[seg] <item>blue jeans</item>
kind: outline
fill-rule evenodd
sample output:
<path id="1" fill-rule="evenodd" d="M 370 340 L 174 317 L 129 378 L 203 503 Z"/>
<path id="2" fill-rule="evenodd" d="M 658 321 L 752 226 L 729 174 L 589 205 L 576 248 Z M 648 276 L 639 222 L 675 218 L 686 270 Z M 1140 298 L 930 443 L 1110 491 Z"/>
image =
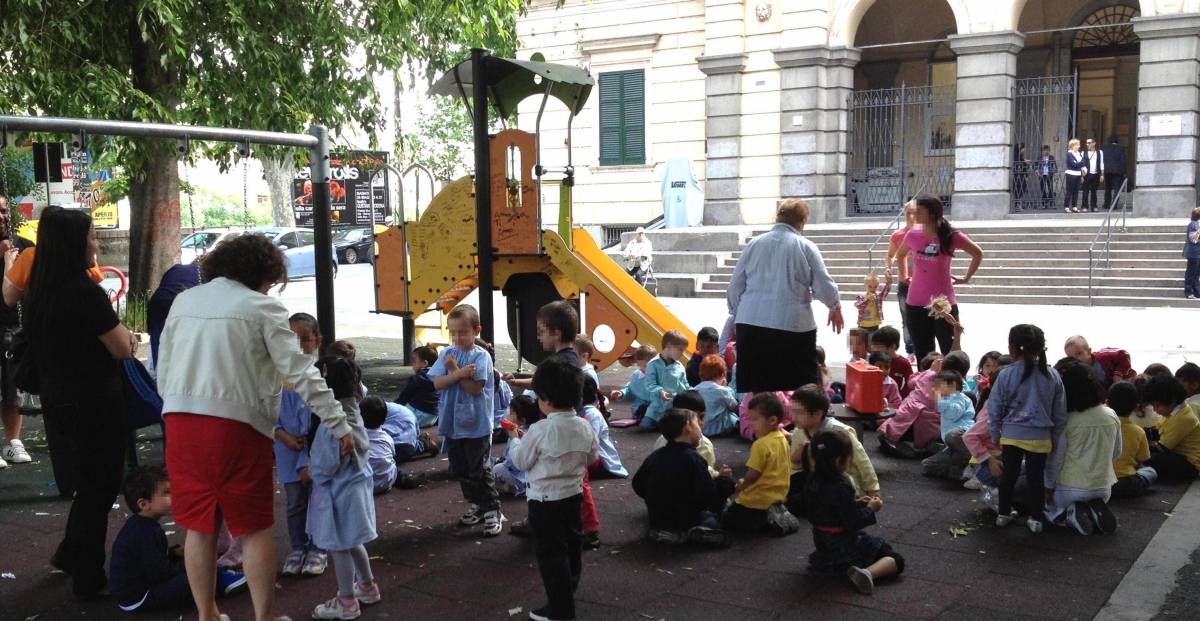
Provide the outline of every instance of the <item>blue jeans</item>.
<path id="1" fill-rule="evenodd" d="M 298 481 L 284 484 L 286 496 L 286 510 L 289 541 L 292 551 L 307 551 L 312 547 L 306 529 L 306 519 L 311 488 L 311 484 Z"/>

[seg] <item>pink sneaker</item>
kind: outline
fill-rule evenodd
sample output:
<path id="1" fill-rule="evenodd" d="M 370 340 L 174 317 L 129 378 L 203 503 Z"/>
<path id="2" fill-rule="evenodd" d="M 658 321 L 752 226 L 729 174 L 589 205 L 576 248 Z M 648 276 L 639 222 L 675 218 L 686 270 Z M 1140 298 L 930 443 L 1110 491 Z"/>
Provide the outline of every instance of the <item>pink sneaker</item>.
<path id="1" fill-rule="evenodd" d="M 371 605 L 380 602 L 382 598 L 378 584 L 373 581 L 355 582 L 353 589 L 354 595 L 358 602 L 363 605 Z"/>
<path id="2" fill-rule="evenodd" d="M 348 599 L 344 599 L 339 595 L 315 607 L 312 613 L 312 619 L 339 620 L 345 620 L 356 619 L 361 616 L 361 609 L 358 601 L 352 598 Z"/>

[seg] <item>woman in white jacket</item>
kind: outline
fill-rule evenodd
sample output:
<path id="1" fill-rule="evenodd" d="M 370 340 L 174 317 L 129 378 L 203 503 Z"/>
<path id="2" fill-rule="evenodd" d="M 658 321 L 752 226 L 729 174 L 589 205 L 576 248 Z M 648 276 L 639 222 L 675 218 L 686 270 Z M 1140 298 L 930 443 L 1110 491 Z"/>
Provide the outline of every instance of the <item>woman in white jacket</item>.
<path id="1" fill-rule="evenodd" d="M 243 542 L 244 566 L 257 619 L 269 618 L 273 602 L 276 554 L 273 536 L 273 430 L 278 417 L 282 387 L 293 387 L 338 440 L 344 455 L 354 444 L 343 410 L 313 364 L 313 359 L 301 352 L 296 335 L 289 329 L 287 308 L 266 293 L 272 286 L 286 279 L 286 261 L 281 251 L 262 235 L 245 234 L 225 242 L 204 257 L 202 267 L 204 283 L 177 296 L 161 336 L 158 385 L 164 401 L 167 441 L 166 459 L 172 485 L 173 511 L 176 522 L 187 530 L 185 557 L 188 578 L 201 621 L 220 619 L 214 598 L 217 536 L 222 523 Z"/>

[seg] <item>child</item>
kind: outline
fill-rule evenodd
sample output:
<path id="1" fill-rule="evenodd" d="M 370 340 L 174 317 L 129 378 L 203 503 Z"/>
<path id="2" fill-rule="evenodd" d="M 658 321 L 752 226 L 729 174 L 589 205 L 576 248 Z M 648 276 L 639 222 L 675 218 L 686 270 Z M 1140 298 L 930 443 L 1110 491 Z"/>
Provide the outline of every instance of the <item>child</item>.
<path id="1" fill-rule="evenodd" d="M 821 432 L 808 443 L 808 458 L 815 465 L 805 487 L 805 502 L 813 529 L 814 550 L 809 556 L 809 569 L 821 575 L 845 575 L 862 594 L 872 594 L 875 580 L 903 573 L 905 562 L 883 539 L 861 532 L 865 528 L 876 523 L 876 514 L 883 505 L 879 497 L 858 497 L 845 475 L 851 460 L 851 448 L 844 434 L 833 432 Z"/>
<path id="2" fill-rule="evenodd" d="M 829 416 L 830 402 L 824 391 L 814 383 L 800 387 L 791 394 L 792 419 L 795 425 L 790 442 L 791 473 L 787 501 L 787 507 L 792 514 L 798 516 L 807 515 L 804 499 L 805 483 L 814 466 L 812 462 L 804 460 L 804 446 L 819 433 L 829 431 L 842 434 L 851 447 L 852 459 L 846 470 L 847 477 L 854 488 L 856 496 L 866 495 L 876 497 L 880 496 L 880 486 L 874 467 L 854 430 L 845 424 Z"/>
<path id="3" fill-rule="evenodd" d="M 287 527 L 291 551 L 285 558 L 282 569 L 283 575 L 322 575 L 329 562 L 324 551 L 314 547 L 308 537 L 306 523 L 311 486 L 311 480 L 308 468 L 309 457 L 307 444 L 313 415 L 299 394 L 289 388 L 282 390 L 279 419 L 274 430 L 274 446 L 277 474 L 286 494 Z M 307 355 L 315 355 L 322 347 L 322 339 L 316 318 L 306 313 L 296 313 L 289 318 L 290 329 L 297 334 L 301 350 Z"/>
<path id="4" fill-rule="evenodd" d="M 933 351 L 922 359 L 919 365 L 920 371 L 909 378 L 910 393 L 903 401 L 894 416 L 884 421 L 878 427 L 879 444 L 884 453 L 899 458 L 912 459 L 920 456 L 918 449 L 927 453 L 930 443 L 940 437 L 940 420 L 933 391 L 933 379 L 942 369 L 943 360 L 941 354 Z"/>
<path id="5" fill-rule="evenodd" d="M 849 362 L 861 361 L 865 361 L 869 352 L 868 342 L 869 334 L 867 330 L 860 328 L 851 328 L 847 334 L 847 347 L 850 354 Z"/>
<path id="6" fill-rule="evenodd" d="M 560 300 L 546 304 L 539 309 L 536 316 L 538 340 L 544 352 L 552 352 L 577 368 L 583 369 L 584 363 L 574 348 L 574 342 L 578 333 L 578 314 L 572 305 L 568 302 Z M 517 379 L 510 373 L 505 373 L 502 379 L 515 389 L 529 390 L 532 386 L 532 379 Z"/>
<path id="7" fill-rule="evenodd" d="M 972 378 L 974 382 L 974 392 L 980 396 L 981 403 L 985 392 L 990 389 L 989 378 L 993 372 L 997 371 L 1002 367 L 1001 362 L 1002 354 L 997 351 L 989 351 L 980 358 L 977 374 Z"/>
<path id="8" fill-rule="evenodd" d="M 598 439 L 598 459 L 589 466 L 590 478 L 624 478 L 629 475 L 622 463 L 614 442 L 611 437 L 604 412 L 602 397 L 594 378 L 585 374 L 581 400 L 582 404 L 577 413 L 586 420 L 592 428 Z"/>
<path id="9" fill-rule="evenodd" d="M 612 391 L 610 396 L 613 400 L 626 399 L 631 400 L 631 409 L 634 419 L 639 421 L 643 418 L 652 398 L 646 389 L 645 380 L 646 369 L 649 362 L 657 355 L 657 351 L 652 347 L 647 345 L 641 345 L 635 352 L 633 358 L 638 368 L 632 374 L 630 378 L 622 389 Z"/>
<path id="10" fill-rule="evenodd" d="M 749 403 L 750 416 L 756 437 L 746 465 L 746 474 L 735 483 L 737 497 L 722 516 L 722 526 L 729 531 L 758 532 L 769 531 L 781 537 L 799 529 L 799 521 L 787 511 L 783 504 L 787 496 L 791 466 L 788 454 L 788 439 L 779 428 L 784 415 L 784 405 L 774 393 L 761 393 L 754 396 Z"/>
<path id="11" fill-rule="evenodd" d="M 370 442 L 369 460 L 374 474 L 375 490 L 376 494 L 386 493 L 392 486 L 413 490 L 419 485 L 413 476 L 402 471 L 398 466 L 400 462 L 411 460 L 417 453 L 436 453 L 437 446 L 427 434 L 418 434 L 415 417 L 409 409 L 394 403 L 389 404 L 380 397 L 372 395 L 364 399 L 359 405 L 360 411 Z M 393 484 L 384 486 L 389 478 Z"/>
<path id="12" fill-rule="evenodd" d="M 667 411 L 660 420 L 659 431 L 668 442 L 645 459 L 632 480 L 633 489 L 646 503 L 650 525 L 650 539 L 664 543 L 680 543 L 689 542 L 721 547 L 729 546 L 729 536 L 719 528 L 717 516 L 733 491 L 733 481 L 727 476 L 715 479 L 709 475 L 707 464 L 695 449 L 703 436 L 698 421 L 691 411 L 675 408 Z"/>
<path id="13" fill-rule="evenodd" d="M 191 605 L 192 596 L 183 561 L 182 549 L 177 546 L 168 548 L 167 536 L 158 521 L 171 511 L 170 483 L 164 468 L 160 466 L 139 466 L 131 469 L 124 483 L 124 496 L 127 507 L 131 514 L 114 541 L 110 564 L 109 587 L 120 609 L 126 612 L 178 609 Z M 224 570 L 217 572 L 217 596 L 228 595 L 244 587 L 247 581 L 241 573 Z"/>
<path id="14" fill-rule="evenodd" d="M 439 436 L 449 457 L 451 474 L 459 480 L 463 496 L 468 503 L 467 510 L 458 520 L 461 525 L 470 526 L 484 522 L 484 537 L 496 537 L 502 530 L 502 514 L 489 462 L 493 421 L 494 374 L 488 352 L 474 343 L 481 329 L 478 312 L 471 305 L 459 304 L 447 317 L 452 344 L 444 349 L 429 373 L 439 394 Z"/>
<path id="15" fill-rule="evenodd" d="M 530 611 L 529 617 L 535 621 L 575 619 L 574 592 L 581 580 L 582 482 L 588 465 L 597 458 L 599 441 L 585 420 L 577 416 L 575 410 L 579 407 L 583 376 L 579 366 L 558 355 L 540 363 L 532 379 L 533 390 L 538 394 L 538 407 L 547 417 L 533 424 L 523 436 L 508 427 L 510 457 L 515 466 L 526 473 L 529 522 L 535 537 L 538 566 L 547 598 L 547 605 Z"/>
<path id="16" fill-rule="evenodd" d="M 890 371 L 891 360 L 888 354 L 883 352 L 871 352 L 867 359 L 869 364 L 889 374 L 884 377 L 883 386 L 884 401 L 883 405 L 885 409 L 896 409 L 902 404 L 902 397 L 898 386 L 894 379 L 890 376 Z"/>
<path id="17" fill-rule="evenodd" d="M 494 386 L 493 401 L 493 422 L 494 420 L 492 443 L 497 444 L 504 443 L 508 438 L 501 428 L 501 421 L 506 417 L 513 394 L 507 383 L 502 381 L 502 376 L 495 368 L 495 350 L 493 345 L 479 338 L 475 338 L 475 345 L 482 348 L 488 353 L 493 369 L 493 382 Z"/>
<path id="18" fill-rule="evenodd" d="M 646 378 L 646 387 L 652 399 L 645 415 L 639 424 L 640 428 L 647 431 L 656 431 L 658 419 L 669 407 L 672 397 L 691 388 L 687 382 L 685 369 L 679 360 L 688 343 L 686 338 L 679 331 L 672 329 L 663 334 L 661 353 L 647 365 Z"/>
<path id="19" fill-rule="evenodd" d="M 1146 465 L 1154 468 L 1162 480 L 1194 480 L 1200 467 L 1200 422 L 1194 409 L 1186 403 L 1186 388 L 1173 377 L 1157 375 L 1149 379 L 1143 391 L 1143 401 L 1152 407 L 1156 414 L 1165 417 L 1160 426 L 1160 440 L 1151 443 L 1151 456 Z"/>
<path id="20" fill-rule="evenodd" d="M 892 273 L 890 269 L 886 274 L 886 283 L 882 291 L 878 291 L 879 285 L 878 277 L 873 271 L 868 274 L 864 280 L 865 292 L 856 297 L 855 306 L 858 310 L 858 328 L 866 331 L 868 335 L 878 330 L 883 318 L 883 304 L 889 294 L 893 280 Z"/>
<path id="21" fill-rule="evenodd" d="M 973 474 L 964 484 L 964 488 L 979 491 L 981 504 L 999 514 L 999 489 L 1002 472 L 1002 451 L 992 440 L 989 425 L 988 401 L 985 401 L 977 415 L 976 422 L 962 437 L 963 443 L 976 463 Z"/>
<path id="22" fill-rule="evenodd" d="M 826 352 L 822 346 L 818 345 L 814 348 L 816 356 L 818 369 L 821 379 L 821 385 L 827 391 L 832 403 L 843 403 L 845 395 L 845 383 L 833 382 L 826 363 Z"/>
<path id="23" fill-rule="evenodd" d="M 1157 481 L 1158 476 L 1154 468 L 1144 465 L 1150 458 L 1149 444 L 1146 432 L 1131 421 L 1130 416 L 1140 405 L 1140 397 L 1138 389 L 1129 381 L 1118 381 L 1109 388 L 1107 404 L 1120 419 L 1121 442 L 1121 453 L 1113 464 L 1114 473 L 1117 479 L 1111 490 L 1112 497 L 1131 497 L 1143 494 Z"/>
<path id="24" fill-rule="evenodd" d="M 944 370 L 935 376 L 933 388 L 941 421 L 940 434 L 943 442 L 965 461 L 970 456 L 960 438 L 974 424 L 975 414 L 974 404 L 963 392 L 963 377 L 958 371 Z"/>
<path id="25" fill-rule="evenodd" d="M 907 358 L 898 354 L 898 350 L 901 342 L 901 333 L 891 326 L 882 326 L 870 335 L 869 344 L 871 351 L 886 353 L 890 359 L 889 375 L 896 383 L 902 398 L 906 398 L 913 388 L 909 384 L 909 380 L 913 373 L 912 365 Z"/>
<path id="26" fill-rule="evenodd" d="M 719 335 L 714 327 L 703 327 L 697 335 L 696 350 L 689 359 L 686 369 L 686 376 L 689 386 L 696 386 L 701 383 L 700 367 L 704 358 L 709 355 L 714 355 L 718 353 L 718 347 Z"/>
<path id="27" fill-rule="evenodd" d="M 429 375 L 430 367 L 438 361 L 438 354 L 433 348 L 425 346 L 414 348 L 412 358 L 412 365 L 414 373 L 408 380 L 403 389 L 393 402 L 409 407 L 417 419 L 418 425 L 422 428 L 438 425 L 439 399 L 439 393 L 435 388 Z"/>
<path id="28" fill-rule="evenodd" d="M 1104 405 L 1104 388 L 1091 368 L 1072 358 L 1065 358 L 1055 365 L 1062 379 L 1068 415 L 1064 430 L 1056 436 L 1054 447 L 1046 466 L 1047 493 L 1052 495 L 1046 504 L 1046 516 L 1055 525 L 1072 527 L 1083 536 L 1098 532 L 1108 535 L 1116 531 L 1118 521 L 1106 504 L 1111 494 L 1111 488 L 1117 481 L 1112 464 L 1121 454 L 1121 424 L 1113 411 Z"/>
<path id="29" fill-rule="evenodd" d="M 598 376 L 594 366 L 591 364 L 591 360 L 595 353 L 595 346 L 592 340 L 585 335 L 579 334 L 574 338 L 573 347 L 582 364 L 581 368 L 585 377 L 585 381 L 589 377 L 594 380 L 597 385 L 599 385 Z"/>
<path id="30" fill-rule="evenodd" d="M 369 443 L 368 456 L 368 464 L 372 473 L 373 493 L 377 495 L 387 493 L 396 482 L 399 470 L 396 464 L 395 445 L 391 435 L 379 428 L 385 423 L 387 410 L 378 397 L 371 396 L 366 399 L 360 404 L 360 413 Z M 371 400 L 371 406 L 367 405 L 367 400 Z"/>
<path id="31" fill-rule="evenodd" d="M 496 488 L 499 492 L 509 494 L 515 497 L 524 497 L 526 489 L 526 477 L 525 472 L 515 466 L 511 460 L 512 444 L 506 443 L 504 456 L 498 460 L 493 467 Z M 543 418 L 542 414 L 535 399 L 526 395 L 517 395 L 512 400 L 507 420 L 517 431 L 518 437 L 526 432 L 530 426 Z M 502 425 L 502 429 L 507 426 Z"/>
<path id="32" fill-rule="evenodd" d="M 676 395 L 672 402 L 672 409 L 682 409 L 692 413 L 701 427 L 705 425 L 705 403 L 699 392 L 694 390 L 689 390 Z M 702 456 L 708 465 L 710 476 L 715 479 L 730 468 L 725 464 L 718 470 L 716 463 L 714 446 L 709 438 L 702 435 L 696 448 L 697 452 Z M 667 439 L 660 434 L 651 449 L 656 450 L 667 445 Z"/>
<path id="33" fill-rule="evenodd" d="M 726 386 L 726 369 L 724 361 L 714 353 L 705 356 L 700 365 L 699 377 L 702 381 L 696 387 L 696 391 L 704 398 L 705 412 L 702 434 L 708 437 L 716 437 L 735 433 L 738 428 L 738 403 L 732 390 Z"/>
<path id="34" fill-rule="evenodd" d="M 1187 397 L 1186 403 L 1193 407 L 1193 412 L 1200 412 L 1200 366 L 1192 362 L 1187 362 L 1175 371 L 1174 377 L 1184 386 Z"/>
<path id="35" fill-rule="evenodd" d="M 739 406 L 739 435 L 746 440 L 754 441 L 757 437 L 751 414 L 750 404 L 755 395 L 746 392 Z M 778 427 L 781 431 L 792 422 L 790 418 L 790 393 L 783 391 L 773 393 L 783 406 L 784 410 Z"/>
<path id="36" fill-rule="evenodd" d="M 1011 327 L 1008 340 L 1010 355 L 1015 362 L 1000 373 L 989 397 L 989 428 L 993 443 L 1001 447 L 1003 464 L 996 526 L 1005 527 L 1017 516 L 1012 509 L 1012 496 L 1023 465 L 1029 490 L 1029 515 L 1027 526 L 1032 533 L 1042 532 L 1046 460 L 1053 447 L 1052 440 L 1066 425 L 1066 405 L 1064 389 L 1057 371 L 1047 366 L 1044 331 L 1030 323 Z"/>
<path id="37" fill-rule="evenodd" d="M 369 463 L 369 439 L 360 417 L 357 401 L 361 384 L 361 375 L 356 364 L 347 358 L 325 357 L 318 363 L 328 385 L 342 405 L 353 437 L 353 449 L 346 455 L 342 454 L 339 443 L 326 426 L 319 426 L 312 441 L 310 464 L 313 487 L 308 516 L 308 531 L 315 544 L 328 551 L 333 562 L 338 588 L 336 596 L 316 606 L 311 614 L 313 619 L 353 619 L 361 616 L 361 605 L 377 604 L 381 599 L 379 587 L 375 580 L 364 544 L 376 538 L 374 501 L 372 495 L 372 469 Z"/>

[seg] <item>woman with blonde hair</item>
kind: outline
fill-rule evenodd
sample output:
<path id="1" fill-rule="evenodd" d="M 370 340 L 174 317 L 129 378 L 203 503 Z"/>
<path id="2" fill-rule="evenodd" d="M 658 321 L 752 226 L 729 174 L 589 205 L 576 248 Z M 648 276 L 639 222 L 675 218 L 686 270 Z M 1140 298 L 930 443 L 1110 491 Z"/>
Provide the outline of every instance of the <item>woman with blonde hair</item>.
<path id="1" fill-rule="evenodd" d="M 1080 150 L 1080 141 L 1076 138 L 1072 138 L 1068 143 L 1068 149 L 1064 174 L 1066 189 L 1064 197 L 1064 210 L 1069 213 L 1079 213 L 1076 203 L 1082 182 L 1087 175 L 1087 159 Z"/>

